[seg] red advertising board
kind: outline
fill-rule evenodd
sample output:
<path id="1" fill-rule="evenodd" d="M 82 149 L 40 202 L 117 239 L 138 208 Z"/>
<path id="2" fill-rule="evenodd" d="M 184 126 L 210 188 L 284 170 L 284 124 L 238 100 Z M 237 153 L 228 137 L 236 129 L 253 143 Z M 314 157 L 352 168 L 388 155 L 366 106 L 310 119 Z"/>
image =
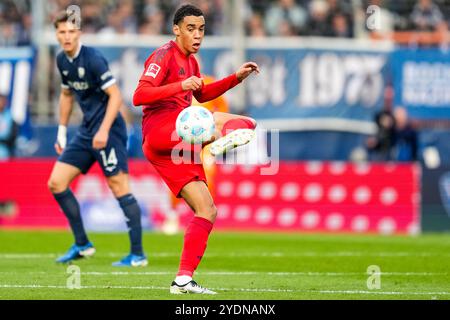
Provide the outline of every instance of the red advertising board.
<path id="1" fill-rule="evenodd" d="M 419 168 L 411 164 L 355 164 L 340 162 L 281 162 L 275 175 L 261 175 L 261 166 L 218 165 L 214 180 L 214 196 L 218 211 L 218 217 L 215 225 L 217 229 L 316 232 L 351 232 L 392 234 L 397 233 L 416 233 L 419 228 Z M 47 188 L 47 182 L 54 160 L 44 160 L 18 160 L 0 163 L 0 202 L 13 204 L 8 215 L 4 211 L 0 216 L 0 227 L 66 228 L 67 222 Z M 176 211 L 183 226 L 192 216 L 192 212 L 183 204 L 173 211 L 171 198 L 167 188 L 147 161 L 130 161 L 130 174 L 132 189 L 142 208 L 144 225 L 149 229 L 160 228 L 166 217 Z M 90 230 L 116 230 L 124 225 L 121 211 L 107 186 L 99 167 L 95 166 L 88 174 L 80 177 L 74 183 L 72 189 L 79 200 L 85 222 Z"/>
<path id="2" fill-rule="evenodd" d="M 6 162 L 0 162 L 0 189 L 0 203 L 11 203 L 13 208 L 6 213 L 0 214 L 0 227 L 29 228 L 66 228 L 68 224 L 64 216 L 47 187 L 47 181 L 55 161 L 51 158 L 42 160 L 18 160 Z M 99 165 L 94 165 L 88 174 L 79 176 L 73 183 L 71 187 L 80 204 L 84 221 L 88 229 L 111 231 L 125 228 L 125 222 L 119 206 L 108 187 Z M 151 165 L 144 161 L 130 161 L 130 174 L 131 187 L 143 211 L 143 224 L 148 228 L 152 227 L 152 215 L 158 216 L 170 210 L 170 198 L 168 190 Z"/>
<path id="3" fill-rule="evenodd" d="M 216 201 L 219 209 L 217 227 L 230 228 L 249 228 L 253 229 L 334 232 L 364 232 L 388 234 L 393 233 L 417 233 L 419 226 L 419 169 L 413 164 L 354 164 L 339 162 L 293 162 L 291 163 L 281 163 L 278 172 L 275 176 L 259 175 L 261 167 L 229 166 L 221 167 L 216 184 Z"/>

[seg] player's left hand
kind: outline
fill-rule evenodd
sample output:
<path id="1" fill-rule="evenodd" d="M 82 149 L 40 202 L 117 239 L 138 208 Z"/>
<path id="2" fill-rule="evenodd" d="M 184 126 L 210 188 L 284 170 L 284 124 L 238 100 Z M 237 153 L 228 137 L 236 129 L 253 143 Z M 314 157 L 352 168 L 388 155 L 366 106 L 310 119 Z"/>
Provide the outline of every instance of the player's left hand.
<path id="1" fill-rule="evenodd" d="M 105 131 L 99 130 L 95 135 L 93 138 L 93 140 L 92 145 L 94 149 L 102 149 L 106 147 L 109 135 L 107 131 Z"/>
<path id="2" fill-rule="evenodd" d="M 240 67 L 236 73 L 236 76 L 239 81 L 242 81 L 249 76 L 252 72 L 256 72 L 258 74 L 260 71 L 259 66 L 254 62 L 246 62 Z"/>

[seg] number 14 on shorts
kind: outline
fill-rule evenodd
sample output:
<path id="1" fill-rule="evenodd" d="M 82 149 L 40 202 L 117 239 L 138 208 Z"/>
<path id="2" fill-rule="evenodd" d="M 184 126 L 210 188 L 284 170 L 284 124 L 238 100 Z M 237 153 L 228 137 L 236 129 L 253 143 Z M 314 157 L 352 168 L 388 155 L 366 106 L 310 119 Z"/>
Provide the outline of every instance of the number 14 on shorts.
<path id="1" fill-rule="evenodd" d="M 113 171 L 116 167 L 118 163 L 118 162 L 115 150 L 114 148 L 111 148 L 108 156 L 105 150 L 100 150 L 100 152 L 102 159 L 103 165 L 106 171 Z"/>

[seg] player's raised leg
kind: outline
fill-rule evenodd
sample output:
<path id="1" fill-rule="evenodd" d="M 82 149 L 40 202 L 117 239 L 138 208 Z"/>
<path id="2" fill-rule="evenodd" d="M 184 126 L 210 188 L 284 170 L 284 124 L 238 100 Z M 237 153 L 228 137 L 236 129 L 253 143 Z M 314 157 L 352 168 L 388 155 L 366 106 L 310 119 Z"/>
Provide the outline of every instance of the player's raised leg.
<path id="1" fill-rule="evenodd" d="M 143 266 L 147 266 L 148 262 L 143 250 L 142 239 L 141 210 L 134 196 L 130 193 L 129 180 L 129 175 L 121 171 L 117 174 L 107 178 L 108 185 L 119 203 L 120 206 L 124 213 L 126 220 L 130 242 L 130 254 L 126 256 L 118 262 L 113 263 L 113 266 L 130 266 L 134 267 Z"/>
<path id="2" fill-rule="evenodd" d="M 91 256 L 95 253 L 95 249 L 89 240 L 84 229 L 80 211 L 80 207 L 78 202 L 69 187 L 70 184 L 81 172 L 79 168 L 63 162 L 57 161 L 54 166 L 49 179 L 48 186 L 54 197 L 68 220 L 75 239 L 75 244 L 70 248 L 66 254 L 58 258 L 56 262 L 66 263 L 78 258 Z"/>
<path id="3" fill-rule="evenodd" d="M 212 198 L 206 185 L 203 181 L 193 181 L 184 186 L 181 192 L 181 195 L 193 210 L 195 215 L 189 224 L 185 232 L 183 248 L 178 273 L 170 288 L 170 293 L 175 294 L 195 293 L 202 294 L 215 294 L 215 292 L 207 289 L 197 284 L 192 277 L 203 256 L 207 246 L 207 241 L 217 214 L 217 210 L 215 206 Z"/>
<path id="4" fill-rule="evenodd" d="M 219 138 L 210 144 L 209 150 L 212 155 L 217 155 L 222 154 L 232 149 L 249 143 L 255 136 L 256 121 L 249 117 L 227 113 L 220 112 L 216 112 L 213 114 L 216 128 L 216 134 Z"/>

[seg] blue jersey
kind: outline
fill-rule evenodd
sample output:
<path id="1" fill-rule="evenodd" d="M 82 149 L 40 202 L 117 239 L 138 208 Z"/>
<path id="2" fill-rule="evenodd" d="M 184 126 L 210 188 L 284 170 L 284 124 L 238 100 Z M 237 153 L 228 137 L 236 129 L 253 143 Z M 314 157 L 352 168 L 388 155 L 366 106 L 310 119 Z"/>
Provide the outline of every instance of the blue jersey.
<path id="1" fill-rule="evenodd" d="M 103 120 L 106 112 L 109 96 L 103 91 L 116 82 L 109 68 L 107 61 L 100 52 L 93 48 L 81 45 L 79 51 L 73 58 L 68 57 L 64 52 L 59 53 L 57 57 L 57 66 L 62 78 L 62 88 L 70 89 L 74 95 L 83 112 L 83 121 L 77 133 L 84 138 L 91 138 L 95 135 Z M 125 123 L 122 117 L 119 113 L 110 130 L 126 133 Z"/>

